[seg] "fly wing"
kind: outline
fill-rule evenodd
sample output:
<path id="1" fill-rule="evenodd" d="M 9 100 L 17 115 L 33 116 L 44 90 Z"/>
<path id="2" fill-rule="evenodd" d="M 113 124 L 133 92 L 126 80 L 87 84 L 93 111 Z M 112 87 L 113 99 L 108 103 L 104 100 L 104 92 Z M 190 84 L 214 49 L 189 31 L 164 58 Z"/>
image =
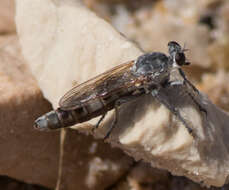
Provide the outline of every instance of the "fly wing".
<path id="1" fill-rule="evenodd" d="M 134 61 L 131 61 L 117 66 L 91 79 L 81 84 L 74 87 L 69 91 L 60 99 L 59 104 L 60 108 L 64 110 L 71 110 L 81 106 L 91 100 L 97 98 L 95 97 L 103 96 L 113 91 L 114 91 L 127 83 L 131 83 L 131 79 L 130 77 L 131 73 L 130 70 L 133 65 Z"/>

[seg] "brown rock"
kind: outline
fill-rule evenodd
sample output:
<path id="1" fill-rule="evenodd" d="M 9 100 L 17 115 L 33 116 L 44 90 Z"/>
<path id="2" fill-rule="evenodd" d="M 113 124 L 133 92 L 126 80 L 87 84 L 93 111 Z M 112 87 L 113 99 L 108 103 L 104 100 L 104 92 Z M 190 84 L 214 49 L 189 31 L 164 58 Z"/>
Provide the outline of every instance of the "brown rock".
<path id="1" fill-rule="evenodd" d="M 140 163 L 135 167 L 133 168 L 128 176 L 128 177 L 133 179 L 139 183 L 140 184 L 151 184 L 151 185 L 155 184 L 162 183 L 166 184 L 166 180 L 167 182 L 169 178 L 169 174 L 167 171 L 154 168 L 151 167 L 150 164 L 144 163 Z"/>
<path id="2" fill-rule="evenodd" d="M 59 152 L 59 132 L 49 133 L 42 133 L 38 132 L 33 129 L 33 122 L 35 118 L 51 109 L 50 105 L 43 97 L 34 79 L 31 75 L 21 55 L 18 42 L 14 36 L 10 40 L 11 42 L 0 49 L 0 124 L 1 128 L 0 139 L 0 147 L 1 151 L 0 164 L 0 174 L 9 176 L 29 183 L 40 184 L 53 188 L 55 186 L 57 177 Z"/>
<path id="3" fill-rule="evenodd" d="M 11 0 L 1 0 L 0 3 L 0 33 L 9 33 L 16 32 L 16 29 L 14 21 L 15 10 L 15 1 Z"/>
<path id="4" fill-rule="evenodd" d="M 104 189 L 117 181 L 129 168 L 132 162 L 132 159 L 124 154 L 122 151 L 116 148 L 112 148 L 109 144 L 105 144 L 102 140 L 96 140 L 90 135 L 86 136 L 74 130 L 68 129 L 66 131 L 64 144 L 63 144 L 61 176 L 59 180 L 59 189 L 62 190 L 86 189 L 97 190 Z"/>

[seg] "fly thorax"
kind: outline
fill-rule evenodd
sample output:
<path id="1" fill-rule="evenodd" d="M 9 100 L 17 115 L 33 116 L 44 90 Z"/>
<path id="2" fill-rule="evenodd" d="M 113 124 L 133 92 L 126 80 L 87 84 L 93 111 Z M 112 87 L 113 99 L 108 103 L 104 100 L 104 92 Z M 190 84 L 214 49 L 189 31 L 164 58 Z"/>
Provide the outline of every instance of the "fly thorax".
<path id="1" fill-rule="evenodd" d="M 149 78 L 151 82 L 158 83 L 159 83 L 164 80 L 165 80 L 165 78 L 169 76 L 170 65 L 169 64 L 169 58 L 165 54 L 157 52 L 152 52 L 154 53 L 148 53 L 143 55 L 139 57 L 135 63 L 134 67 L 133 65 L 134 74 L 138 76 L 143 76 Z"/>

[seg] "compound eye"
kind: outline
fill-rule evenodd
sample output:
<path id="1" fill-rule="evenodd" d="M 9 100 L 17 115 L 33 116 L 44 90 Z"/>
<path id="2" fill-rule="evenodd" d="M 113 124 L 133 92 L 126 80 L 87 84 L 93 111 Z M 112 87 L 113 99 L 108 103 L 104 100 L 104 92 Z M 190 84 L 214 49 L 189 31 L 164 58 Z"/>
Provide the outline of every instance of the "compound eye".
<path id="1" fill-rule="evenodd" d="M 180 60 L 180 56 L 179 53 L 176 53 L 175 56 L 175 60 L 178 61 Z"/>
<path id="2" fill-rule="evenodd" d="M 176 63 L 181 66 L 186 64 L 186 59 L 184 53 L 176 53 L 175 56 Z"/>

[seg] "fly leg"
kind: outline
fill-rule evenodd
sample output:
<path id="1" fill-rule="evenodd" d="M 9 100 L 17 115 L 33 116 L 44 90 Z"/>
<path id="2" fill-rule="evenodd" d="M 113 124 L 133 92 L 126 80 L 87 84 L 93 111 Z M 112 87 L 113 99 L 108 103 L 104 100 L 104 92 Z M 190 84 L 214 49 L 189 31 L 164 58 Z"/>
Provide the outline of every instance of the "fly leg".
<path id="1" fill-rule="evenodd" d="M 179 73 L 180 73 L 184 80 L 184 83 L 186 83 L 191 86 L 192 89 L 198 94 L 200 94 L 198 90 L 186 77 L 184 73 L 181 69 L 179 69 Z M 195 98 L 191 93 L 187 92 L 189 96 L 190 96 L 193 101 L 197 106 L 200 111 L 205 113 L 205 115 L 207 115 L 207 111 Z M 180 80 L 180 82 L 178 81 L 174 81 L 170 83 L 172 86 L 175 85 L 183 85 L 183 84 Z"/>
<path id="2" fill-rule="evenodd" d="M 130 97 L 125 97 L 120 99 L 115 102 L 115 106 L 114 107 L 115 111 L 115 115 L 114 120 L 113 120 L 110 128 L 106 134 L 104 138 L 105 141 L 108 137 L 109 138 L 110 135 L 112 131 L 116 125 L 118 121 L 119 117 L 119 110 L 118 110 L 121 104 L 134 100 L 139 96 L 128 96 Z"/>
<path id="3" fill-rule="evenodd" d="M 107 113 L 107 112 L 101 116 L 99 120 L 96 124 L 92 129 L 93 134 L 96 128 L 97 129 L 102 121 L 103 121 Z"/>
<path id="4" fill-rule="evenodd" d="M 118 105 L 115 105 L 115 116 L 113 120 L 110 128 L 106 134 L 104 138 L 105 141 L 107 138 L 109 138 L 110 135 L 112 131 L 116 125 L 118 121 L 119 116 L 118 109 Z"/>
<path id="5" fill-rule="evenodd" d="M 191 98 L 193 101 L 197 106 L 200 111 L 205 113 L 206 117 L 207 115 L 207 111 L 203 106 L 202 108 L 202 104 L 201 106 L 198 101 L 194 98 L 192 94 L 188 92 L 188 94 Z"/>
<path id="6" fill-rule="evenodd" d="M 158 94 L 158 90 L 156 89 L 157 90 L 152 90 L 151 95 L 152 93 L 152 96 L 156 98 L 159 102 L 166 106 L 178 119 L 182 122 L 190 134 L 193 136 L 192 132 L 193 132 L 191 128 L 186 122 L 179 112 L 177 108 L 173 106 L 163 98 L 159 95 Z"/>
<path id="7" fill-rule="evenodd" d="M 199 92 L 197 88 L 187 79 L 182 69 L 179 68 L 179 72 L 182 77 L 183 77 L 184 81 L 190 85 L 195 92 L 199 94 Z"/>

